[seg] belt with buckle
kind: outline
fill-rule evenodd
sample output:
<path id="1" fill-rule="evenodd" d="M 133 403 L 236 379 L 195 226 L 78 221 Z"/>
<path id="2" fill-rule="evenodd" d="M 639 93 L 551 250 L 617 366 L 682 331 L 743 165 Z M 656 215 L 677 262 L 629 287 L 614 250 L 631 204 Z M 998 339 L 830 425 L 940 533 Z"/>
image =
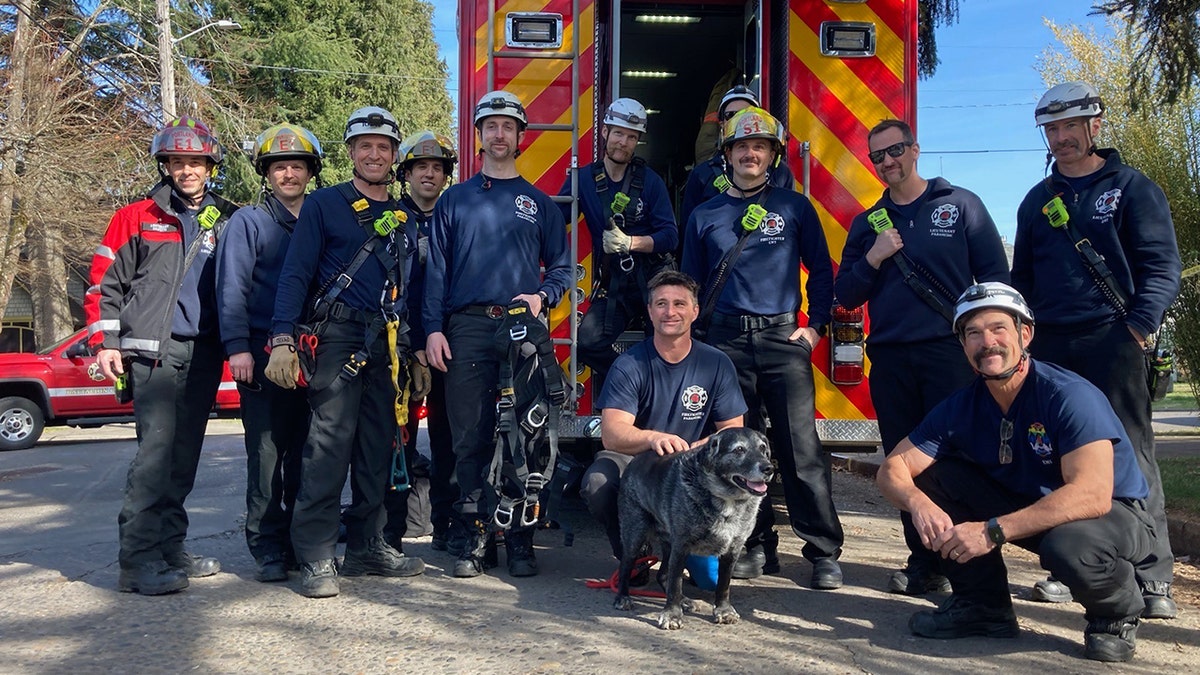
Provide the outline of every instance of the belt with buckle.
<path id="1" fill-rule="evenodd" d="M 501 305 L 494 305 L 469 305 L 460 310 L 462 314 L 472 315 L 485 316 L 491 319 L 499 319 L 503 317 L 506 311 L 505 307 Z"/>
<path id="2" fill-rule="evenodd" d="M 794 312 L 787 312 L 774 315 L 735 315 L 714 313 L 710 320 L 711 325 L 738 328 L 743 332 L 764 329 L 777 326 L 795 323 L 796 317 Z"/>
<path id="3" fill-rule="evenodd" d="M 374 316 L 374 312 L 351 307 L 341 302 L 335 302 L 329 307 L 326 317 L 334 321 L 343 322 L 353 321 L 363 323 L 369 323 Z"/>

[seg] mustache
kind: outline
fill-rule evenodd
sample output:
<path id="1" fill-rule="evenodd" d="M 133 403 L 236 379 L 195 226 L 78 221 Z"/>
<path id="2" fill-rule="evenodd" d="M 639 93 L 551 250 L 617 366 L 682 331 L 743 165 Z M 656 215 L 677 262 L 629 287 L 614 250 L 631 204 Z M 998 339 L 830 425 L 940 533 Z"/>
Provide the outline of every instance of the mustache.
<path id="1" fill-rule="evenodd" d="M 981 365 L 982 360 L 990 356 L 1004 356 L 1008 353 L 1003 347 L 996 345 L 997 346 L 985 347 L 980 349 L 974 354 L 973 359 L 977 367 Z"/>

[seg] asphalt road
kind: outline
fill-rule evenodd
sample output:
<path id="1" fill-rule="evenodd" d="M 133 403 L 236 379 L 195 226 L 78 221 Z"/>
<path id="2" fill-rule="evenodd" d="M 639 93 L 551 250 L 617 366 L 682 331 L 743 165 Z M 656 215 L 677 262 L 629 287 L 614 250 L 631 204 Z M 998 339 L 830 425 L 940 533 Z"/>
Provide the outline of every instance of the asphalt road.
<path id="1" fill-rule="evenodd" d="M 870 481 L 846 472 L 835 473 L 835 495 L 848 538 L 842 561 L 848 585 L 839 591 L 811 591 L 805 585 L 812 568 L 800 556 L 801 541 L 782 534 L 783 574 L 734 584 L 733 601 L 743 618 L 738 625 L 720 626 L 711 623 L 711 594 L 690 588 L 698 609 L 685 617 L 684 630 L 667 632 L 653 626 L 662 601 L 640 600 L 632 614 L 613 610 L 611 592 L 585 588 L 584 580 L 609 576 L 613 567 L 603 536 L 577 503 L 569 503 L 563 519 L 576 530 L 575 545 L 565 548 L 560 531 L 538 533 L 540 577 L 513 580 L 501 568 L 477 579 L 457 580 L 446 574 L 452 559 L 429 549 L 427 537 L 406 543 L 406 552 L 424 557 L 429 566 L 424 577 L 397 580 L 369 577 L 344 580 L 340 598 L 313 601 L 296 594 L 297 576 L 283 584 L 258 584 L 241 532 L 244 515 L 244 455 L 237 421 L 213 421 L 194 493 L 189 500 L 192 551 L 220 557 L 225 571 L 175 595 L 153 598 L 116 593 L 116 518 L 127 465 L 135 450 L 131 424 L 88 431 L 52 429 L 47 441 L 30 450 L 0 454 L 0 673 L 357 672 L 611 673 L 616 672 L 908 673 L 1015 672 L 1193 672 L 1200 661 L 1200 607 L 1183 606 L 1178 620 L 1142 624 L 1137 659 L 1129 665 L 1104 667 L 1080 658 L 1084 622 L 1079 605 L 1053 606 L 1028 602 L 1028 586 L 1044 575 L 1030 556 L 1007 546 L 1011 582 L 1023 635 L 1015 640 L 930 641 L 909 636 L 906 625 L 910 612 L 931 607 L 932 600 L 889 595 L 879 590 L 905 556 L 895 511 L 884 503 Z"/>

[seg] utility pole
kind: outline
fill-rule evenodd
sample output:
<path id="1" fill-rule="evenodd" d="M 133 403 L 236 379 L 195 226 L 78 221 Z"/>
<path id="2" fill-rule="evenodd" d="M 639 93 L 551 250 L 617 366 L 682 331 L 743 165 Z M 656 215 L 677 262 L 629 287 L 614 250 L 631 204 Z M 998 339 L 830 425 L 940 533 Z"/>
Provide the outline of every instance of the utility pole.
<path id="1" fill-rule="evenodd" d="M 160 94 L 163 119 L 163 123 L 168 122 L 176 117 L 176 109 L 175 78 L 173 44 L 171 24 L 171 10 L 169 0 L 155 0 L 158 31 L 157 39 L 160 70 Z"/>

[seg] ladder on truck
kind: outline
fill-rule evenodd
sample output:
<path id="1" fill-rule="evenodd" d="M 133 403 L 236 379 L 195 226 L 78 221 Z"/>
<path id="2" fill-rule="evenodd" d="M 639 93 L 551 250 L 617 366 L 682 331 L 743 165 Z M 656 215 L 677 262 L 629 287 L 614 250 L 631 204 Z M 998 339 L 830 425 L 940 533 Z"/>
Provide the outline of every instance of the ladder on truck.
<path id="1" fill-rule="evenodd" d="M 579 26 L 580 0 L 572 0 L 570 20 L 571 26 L 570 50 L 525 50 L 497 49 L 496 36 L 496 12 L 497 0 L 488 0 L 487 37 L 487 92 L 496 90 L 496 63 L 498 59 L 541 59 L 570 61 L 571 79 L 571 122 L 567 124 L 529 122 L 526 129 L 544 132 L 571 133 L 570 163 L 568 169 L 570 180 L 570 195 L 551 195 L 555 203 L 571 203 L 571 218 L 568 223 L 570 234 L 570 252 L 572 265 L 579 266 L 579 209 L 578 205 L 579 187 L 578 183 L 580 130 L 579 105 L 581 95 L 579 70 L 580 66 L 580 30 Z M 567 402 L 562 406 L 563 418 L 560 422 L 563 437 L 579 437 L 584 435 L 578 424 L 564 424 L 569 416 L 573 419 L 580 395 L 579 373 L 577 347 L 580 297 L 574 286 L 565 293 L 570 300 L 569 338 L 553 338 L 553 345 L 569 345 L 570 371 L 566 377 L 570 388 Z"/>

